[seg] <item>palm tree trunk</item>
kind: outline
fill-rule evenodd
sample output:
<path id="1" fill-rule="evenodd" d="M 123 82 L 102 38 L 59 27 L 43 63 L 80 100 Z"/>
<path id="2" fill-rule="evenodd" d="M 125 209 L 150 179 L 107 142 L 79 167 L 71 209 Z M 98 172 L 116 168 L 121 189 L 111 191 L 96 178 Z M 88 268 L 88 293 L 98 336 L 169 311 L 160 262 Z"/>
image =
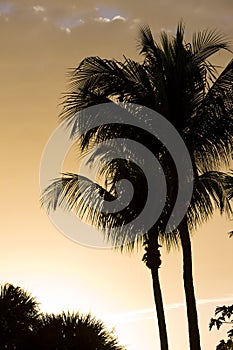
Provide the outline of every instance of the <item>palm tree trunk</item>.
<path id="1" fill-rule="evenodd" d="M 153 284 L 154 297 L 157 315 L 157 316 L 159 331 L 160 338 L 161 350 L 168 350 L 168 343 L 166 326 L 165 319 L 163 304 L 162 295 L 160 285 L 159 277 L 158 268 L 154 268 L 150 270 L 152 271 L 151 272 Z"/>
<path id="2" fill-rule="evenodd" d="M 185 294 L 186 299 L 187 315 L 188 322 L 189 336 L 190 350 L 201 350 L 200 341 L 200 337 L 198 325 L 198 320 L 195 295 L 193 280 L 192 265 L 192 255 L 191 246 L 190 235 L 187 223 L 187 218 L 185 217 L 179 226 L 181 242 L 183 255 L 183 278 Z"/>
<path id="3" fill-rule="evenodd" d="M 146 252 L 143 257 L 143 261 L 145 262 L 147 267 L 151 270 L 152 279 L 154 295 L 155 304 L 157 313 L 157 318 L 159 330 L 160 342 L 161 346 L 161 350 L 168 350 L 168 343 L 166 326 L 165 319 L 161 288 L 160 289 L 159 272 L 159 268 L 161 264 L 160 253 L 159 248 L 161 247 L 158 243 L 158 236 L 155 226 L 149 230 L 148 235 L 148 239 L 144 242 Z"/>

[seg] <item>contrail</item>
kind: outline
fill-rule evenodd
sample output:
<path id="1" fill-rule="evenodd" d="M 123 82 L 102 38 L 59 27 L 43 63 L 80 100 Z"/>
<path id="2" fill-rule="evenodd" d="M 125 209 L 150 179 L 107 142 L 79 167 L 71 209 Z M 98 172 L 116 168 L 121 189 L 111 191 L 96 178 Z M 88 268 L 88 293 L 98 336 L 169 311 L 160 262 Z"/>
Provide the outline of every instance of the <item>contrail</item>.
<path id="1" fill-rule="evenodd" d="M 140 309 L 132 311 L 121 313 L 109 315 L 104 315 L 104 319 L 110 321 L 108 322 L 121 323 L 126 323 L 138 321 L 142 321 L 152 319 L 156 317 L 156 309 L 154 308 L 146 308 L 144 309 Z M 231 297 L 214 298 L 210 299 L 201 299 L 197 300 L 197 305 L 203 305 L 221 303 L 226 303 L 230 302 L 233 303 L 233 296 Z M 185 307 L 185 303 L 175 303 L 173 304 L 167 305 L 164 307 L 165 311 L 168 311 L 176 309 L 183 307 Z"/>

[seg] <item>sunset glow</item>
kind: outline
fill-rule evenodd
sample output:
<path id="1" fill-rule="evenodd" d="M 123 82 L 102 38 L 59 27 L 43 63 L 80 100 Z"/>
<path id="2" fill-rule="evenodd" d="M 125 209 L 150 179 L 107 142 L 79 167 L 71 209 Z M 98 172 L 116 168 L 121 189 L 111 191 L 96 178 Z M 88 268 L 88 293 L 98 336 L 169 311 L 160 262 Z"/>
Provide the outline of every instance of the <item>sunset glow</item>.
<path id="1" fill-rule="evenodd" d="M 39 176 L 42 153 L 51 135 L 59 123 L 58 116 L 61 111 L 62 94 L 67 90 L 68 79 L 67 74 L 68 68 L 76 67 L 86 56 L 98 56 L 123 60 L 123 55 L 142 62 L 137 49 L 138 26 L 145 23 L 149 24 L 156 39 L 162 27 L 174 34 L 179 19 L 183 18 L 186 25 L 187 40 L 191 37 L 191 33 L 205 28 L 218 29 L 233 40 L 233 4 L 231 0 L 177 1 L 103 1 L 99 3 L 92 0 L 84 1 L 64 1 L 46 0 L 34 2 L 12 0 L 0 2 L 1 52 L 0 74 L 1 78 L 1 147 L 2 151 L 1 166 L 1 206 L 0 284 L 10 283 L 25 288 L 36 297 L 43 311 L 56 313 L 65 310 L 88 312 L 104 321 L 109 328 L 115 328 L 121 343 L 127 346 L 127 350 L 150 350 L 159 349 L 159 338 L 155 313 L 150 273 L 142 261 L 143 249 L 129 255 L 108 249 L 97 249 L 75 243 L 56 229 L 41 206 Z M 226 234 L 232 230 L 233 221 L 216 213 L 212 220 L 200 226 L 192 235 L 195 286 L 203 350 L 213 350 L 222 338 L 226 338 L 226 329 L 209 332 L 208 325 L 216 306 L 233 304 L 232 273 L 233 239 Z M 162 247 L 162 266 L 159 270 L 167 320 L 170 350 L 188 350 L 188 342 L 186 314 L 182 278 L 182 262 L 181 251 L 168 252 Z M 225 67 L 232 57 L 229 52 L 213 57 L 217 64 Z M 81 234 L 91 234 L 91 229 L 84 225 Z"/>

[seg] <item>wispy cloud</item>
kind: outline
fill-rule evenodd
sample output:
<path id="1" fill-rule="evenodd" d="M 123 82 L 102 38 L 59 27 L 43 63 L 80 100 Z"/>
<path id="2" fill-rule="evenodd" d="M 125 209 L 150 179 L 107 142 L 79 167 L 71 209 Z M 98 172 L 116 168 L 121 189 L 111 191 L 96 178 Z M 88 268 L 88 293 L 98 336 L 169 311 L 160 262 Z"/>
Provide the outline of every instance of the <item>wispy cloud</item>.
<path id="1" fill-rule="evenodd" d="M 233 295 L 230 297 L 215 298 L 209 299 L 201 299 L 197 301 L 197 304 L 200 305 L 210 304 L 217 303 L 233 303 Z"/>
<path id="2" fill-rule="evenodd" d="M 72 15 L 73 16 L 68 16 L 61 18 L 56 21 L 56 23 L 62 31 L 63 30 L 67 32 L 67 33 L 71 33 L 71 30 L 75 28 L 84 24 L 85 22 L 83 19 Z"/>
<path id="3" fill-rule="evenodd" d="M 100 16 L 100 17 L 95 18 L 95 21 L 99 22 L 106 23 L 111 21 L 110 18 Z"/>
<path id="4" fill-rule="evenodd" d="M 156 317 L 156 312 L 155 308 L 149 308 L 145 309 L 140 309 L 128 312 L 116 314 L 108 315 L 107 315 L 103 318 L 109 322 L 116 323 L 126 323 L 146 320 L 153 319 Z M 201 299 L 197 300 L 197 305 L 204 305 L 221 303 L 233 303 L 233 296 L 231 297 L 214 298 L 210 299 Z M 180 308 L 185 307 L 185 303 L 173 303 L 175 304 L 166 305 L 165 307 L 165 311 L 168 311 Z"/>
<path id="5" fill-rule="evenodd" d="M 45 12 L 45 8 L 39 5 L 35 5 L 37 6 L 33 6 L 33 10 L 36 12 Z"/>
<path id="6" fill-rule="evenodd" d="M 119 10 L 116 10 L 116 9 L 109 6 L 103 5 L 96 7 L 95 10 L 96 11 L 98 16 L 96 18 L 95 16 L 95 21 L 105 23 L 112 22 L 117 20 L 122 21 L 126 21 L 126 17 L 119 12 Z"/>
<path id="7" fill-rule="evenodd" d="M 118 15 L 114 16 L 113 18 L 103 17 L 102 16 L 95 18 L 95 21 L 105 23 L 112 22 L 117 20 L 125 22 L 126 20 L 126 18 L 122 16 Z"/>
<path id="8" fill-rule="evenodd" d="M 113 17 L 112 20 L 113 21 L 118 20 L 126 22 L 124 21 L 126 21 L 126 17 L 124 17 L 120 15 L 117 15 Z"/>

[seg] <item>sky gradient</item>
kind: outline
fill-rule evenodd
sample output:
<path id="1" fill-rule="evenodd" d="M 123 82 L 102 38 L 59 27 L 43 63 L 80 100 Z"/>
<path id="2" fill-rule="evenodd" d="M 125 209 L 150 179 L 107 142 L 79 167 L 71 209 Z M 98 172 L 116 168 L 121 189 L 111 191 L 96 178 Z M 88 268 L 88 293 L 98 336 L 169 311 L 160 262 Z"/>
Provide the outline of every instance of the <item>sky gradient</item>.
<path id="1" fill-rule="evenodd" d="M 149 23 L 156 40 L 161 29 L 174 33 L 178 21 L 182 18 L 186 24 L 187 41 L 193 32 L 204 28 L 219 29 L 233 40 L 233 0 L 159 1 L 89 1 L 21 1 L 0 1 L 1 63 L 0 67 L 1 87 L 0 99 L 1 109 L 1 204 L 0 283 L 12 283 L 23 287 L 37 296 L 43 310 L 53 312 L 69 309 L 92 313 L 103 319 L 111 327 L 115 327 L 122 344 L 128 345 L 127 350 L 157 349 L 159 344 L 157 328 L 153 314 L 154 307 L 150 273 L 141 261 L 143 251 L 130 255 L 123 255 L 118 252 L 93 249 L 76 244 L 65 237 L 52 225 L 44 211 L 40 206 L 39 171 L 42 152 L 51 134 L 58 124 L 61 98 L 67 87 L 67 69 L 78 65 L 84 57 L 96 55 L 107 58 L 123 59 L 123 55 L 140 61 L 137 48 L 137 33 L 139 24 Z M 193 253 L 195 286 L 198 303 L 201 337 L 204 350 L 212 350 L 226 332 L 208 331 L 208 323 L 217 305 L 233 303 L 232 267 L 233 239 L 229 240 L 226 233 L 232 229 L 232 222 L 216 214 L 210 222 L 203 224 L 193 236 Z M 182 285 L 182 262 L 180 252 L 167 253 L 162 249 L 161 282 L 166 310 L 170 348 L 174 350 L 184 350 L 188 349 L 187 325 L 185 319 L 184 295 Z M 231 60 L 229 53 L 215 56 L 215 62 L 224 66 Z"/>

